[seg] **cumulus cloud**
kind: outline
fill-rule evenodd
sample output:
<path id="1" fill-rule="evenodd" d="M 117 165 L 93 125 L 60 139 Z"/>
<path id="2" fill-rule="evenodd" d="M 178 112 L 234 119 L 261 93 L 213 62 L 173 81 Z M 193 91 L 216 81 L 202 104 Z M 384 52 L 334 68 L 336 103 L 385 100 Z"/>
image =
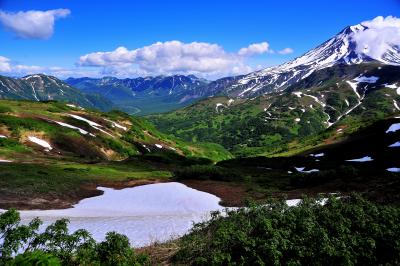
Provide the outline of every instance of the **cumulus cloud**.
<path id="1" fill-rule="evenodd" d="M 14 64 L 9 58 L 2 56 L 0 56 L 0 73 L 6 74 L 19 75 L 23 74 L 21 75 L 36 73 L 40 72 L 44 70 L 44 68 L 39 66 L 31 66 L 19 64 Z"/>
<path id="2" fill-rule="evenodd" d="M 360 30 L 355 32 L 352 37 L 356 41 L 357 45 L 357 51 L 365 54 L 373 58 L 379 58 L 392 46 L 400 46 L 400 19 L 392 16 L 385 17 L 379 16 L 374 19 L 369 21 L 365 21 L 360 24 L 367 28 L 364 30 Z"/>
<path id="3" fill-rule="evenodd" d="M 102 67 L 102 73 L 109 75 L 124 76 L 133 76 L 183 74 L 193 74 L 211 78 L 227 75 L 236 75 L 250 72 L 254 69 L 246 63 L 246 59 L 250 56 L 264 53 L 270 50 L 267 42 L 252 44 L 245 48 L 240 49 L 237 53 L 231 53 L 224 50 L 220 45 L 202 42 L 185 43 L 178 41 L 169 41 L 165 42 L 159 42 L 133 50 L 130 50 L 125 47 L 119 47 L 113 51 L 105 52 L 96 52 L 80 56 L 78 66 L 87 66 Z"/>
<path id="4" fill-rule="evenodd" d="M 249 56 L 266 53 L 267 52 L 269 51 L 269 45 L 267 42 L 264 42 L 260 43 L 255 43 L 248 46 L 249 47 L 242 48 L 238 51 L 238 55 L 243 56 Z"/>
<path id="5" fill-rule="evenodd" d="M 64 18 L 70 14 L 70 9 L 54 9 L 56 10 L 41 11 L 31 10 L 31 11 L 10 12 L 0 11 L 0 21 L 6 29 L 14 33 L 17 37 L 27 39 L 46 39 L 50 38 L 53 34 L 54 30 L 54 24 L 56 19 L 60 18 Z"/>
<path id="6" fill-rule="evenodd" d="M 285 48 L 277 52 L 280 54 L 285 55 L 293 53 L 294 51 L 293 49 L 288 47 L 289 48 Z"/>
<path id="7" fill-rule="evenodd" d="M 91 53 L 80 57 L 78 64 L 82 66 L 97 66 L 104 67 L 103 72 L 109 74 L 134 75 L 181 74 L 220 75 L 227 74 L 237 74 L 251 71 L 250 67 L 246 65 L 243 59 L 235 53 L 228 53 L 220 45 L 201 42 L 184 43 L 179 41 L 168 41 L 166 42 L 159 42 L 140 48 L 133 50 L 129 50 L 124 47 L 120 47 L 113 51 L 109 52 L 101 52 Z"/>

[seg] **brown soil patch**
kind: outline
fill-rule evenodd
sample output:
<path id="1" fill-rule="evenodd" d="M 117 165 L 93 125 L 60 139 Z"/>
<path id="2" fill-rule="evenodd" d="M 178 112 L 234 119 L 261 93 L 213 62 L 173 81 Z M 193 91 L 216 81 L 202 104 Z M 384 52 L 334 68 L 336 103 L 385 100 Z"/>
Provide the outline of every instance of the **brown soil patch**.
<path id="1" fill-rule="evenodd" d="M 141 180 L 115 181 L 106 181 L 98 183 L 90 183 L 82 185 L 76 192 L 67 192 L 61 195 L 53 193 L 43 194 L 17 195 L 14 193 L 9 193 L 0 191 L 0 208 L 4 209 L 15 208 L 19 210 L 29 210 L 38 209 L 42 210 L 51 209 L 62 209 L 69 208 L 83 199 L 98 196 L 104 193 L 96 188 L 99 186 L 108 187 L 110 188 L 119 189 L 157 183 L 164 182 L 164 180 L 154 179 L 143 179 Z"/>
<path id="2" fill-rule="evenodd" d="M 246 200 L 251 198 L 256 199 L 260 196 L 258 195 L 254 195 L 254 191 L 252 197 L 245 186 L 246 185 L 241 185 L 228 182 L 217 181 L 207 180 L 204 181 L 200 180 L 187 180 L 180 182 L 192 188 L 209 193 L 215 195 L 221 199 L 220 205 L 227 207 L 238 206 L 243 206 Z"/>

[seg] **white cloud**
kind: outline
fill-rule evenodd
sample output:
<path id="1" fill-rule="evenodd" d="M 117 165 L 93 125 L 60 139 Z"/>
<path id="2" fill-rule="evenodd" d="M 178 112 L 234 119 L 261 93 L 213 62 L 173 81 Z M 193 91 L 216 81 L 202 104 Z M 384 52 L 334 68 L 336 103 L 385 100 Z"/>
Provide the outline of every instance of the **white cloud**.
<path id="1" fill-rule="evenodd" d="M 366 30 L 360 31 L 355 32 L 352 37 L 356 41 L 357 45 L 357 51 L 368 55 L 373 58 L 379 58 L 389 49 L 391 45 L 400 46 L 400 19 L 395 17 L 389 16 L 385 18 L 381 16 L 379 16 L 374 19 L 369 21 L 363 22 L 360 24 L 368 28 Z"/>
<path id="2" fill-rule="evenodd" d="M 238 55 L 243 56 L 249 56 L 266 53 L 267 52 L 269 51 L 269 45 L 267 42 L 264 42 L 260 43 L 256 43 L 252 44 L 245 48 L 241 48 L 238 52 Z"/>
<path id="3" fill-rule="evenodd" d="M 267 42 L 249 45 L 248 47 L 240 49 L 237 53 L 231 53 L 224 50 L 220 45 L 202 42 L 185 43 L 178 41 L 168 41 L 166 42 L 159 42 L 133 50 L 130 50 L 125 47 L 119 47 L 113 51 L 107 52 L 97 52 L 84 55 L 79 58 L 78 66 L 87 66 L 102 67 L 102 73 L 106 75 L 123 76 L 134 76 L 184 74 L 193 74 L 209 78 L 215 78 L 227 75 L 235 75 L 247 73 L 254 70 L 246 63 L 246 59 L 250 56 L 264 53 L 270 50 Z"/>
<path id="4" fill-rule="evenodd" d="M 11 67 L 10 60 L 8 58 L 1 56 L 0 57 L 0 73 L 3 72 L 9 72 L 11 71 Z"/>
<path id="5" fill-rule="evenodd" d="M 45 69 L 44 68 L 39 66 L 32 66 L 17 64 L 12 63 L 10 59 L 6 57 L 0 56 L 0 73 L 10 75 L 10 74 L 15 75 L 23 75 L 36 73 L 41 72 Z"/>
<path id="6" fill-rule="evenodd" d="M 54 9 L 56 10 L 41 11 L 31 10 L 31 11 L 10 12 L 0 11 L 0 21 L 6 29 L 13 32 L 17 37 L 27 39 L 46 39 L 50 38 L 53 34 L 54 30 L 54 23 L 57 18 L 64 18 L 70 14 L 70 10 L 66 9 Z"/>
<path id="7" fill-rule="evenodd" d="M 285 48 L 277 52 L 280 54 L 285 55 L 293 53 L 294 51 L 293 49 L 288 47 L 289 48 Z"/>

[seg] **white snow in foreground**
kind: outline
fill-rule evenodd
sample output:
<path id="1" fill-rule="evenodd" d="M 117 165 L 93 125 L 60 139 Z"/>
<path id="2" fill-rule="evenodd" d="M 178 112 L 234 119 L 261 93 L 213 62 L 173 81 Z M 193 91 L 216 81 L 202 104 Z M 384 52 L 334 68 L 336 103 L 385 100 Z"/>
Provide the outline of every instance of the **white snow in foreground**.
<path id="1" fill-rule="evenodd" d="M 4 135 L 0 135 L 0 138 L 6 138 L 8 137 Z"/>
<path id="2" fill-rule="evenodd" d="M 400 168 L 393 167 L 391 168 L 387 168 L 386 170 L 390 172 L 399 173 L 400 172 Z"/>
<path id="3" fill-rule="evenodd" d="M 71 117 L 75 118 L 75 119 L 83 121 L 89 124 L 89 125 L 97 130 L 98 130 L 112 137 L 114 137 L 114 136 L 102 129 L 100 128 L 103 127 L 99 124 L 93 121 L 92 121 L 80 116 L 72 114 L 67 114 Z"/>
<path id="4" fill-rule="evenodd" d="M 319 154 L 310 154 L 310 156 L 315 157 L 322 157 L 326 154 L 322 153 L 317 153 Z"/>
<path id="5" fill-rule="evenodd" d="M 47 142 L 43 140 L 33 136 L 28 136 L 29 141 L 30 141 L 37 144 L 41 146 L 47 150 L 51 150 L 53 149 L 51 145 Z"/>
<path id="6" fill-rule="evenodd" d="M 386 133 L 395 132 L 399 130 L 400 130 L 400 123 L 394 123 L 396 124 L 392 124 L 386 132 Z"/>
<path id="7" fill-rule="evenodd" d="M 20 211 L 24 223 L 28 222 L 35 217 L 41 218 L 46 226 L 61 218 L 70 218 L 69 230 L 73 232 L 81 228 L 88 230 L 98 242 L 103 240 L 107 232 L 112 231 L 127 235 L 132 245 L 136 247 L 148 245 L 156 241 L 164 241 L 181 236 L 191 230 L 193 222 L 199 222 L 208 218 L 211 211 L 223 210 L 224 208 L 219 205 L 220 199 L 214 195 L 196 190 L 179 183 L 173 182 L 147 185 L 117 190 L 99 187 L 104 193 L 103 195 L 82 200 L 72 208 L 60 210 L 46 210 Z"/>
<path id="8" fill-rule="evenodd" d="M 162 149 L 164 147 L 160 144 L 155 144 L 156 147 L 160 149 Z"/>
<path id="9" fill-rule="evenodd" d="M 369 156 L 364 156 L 366 157 L 359 158 L 357 159 L 353 159 L 347 160 L 345 161 L 352 162 L 364 162 L 373 161 L 373 159 Z"/>
<path id="10" fill-rule="evenodd" d="M 82 134 L 85 135 L 89 133 L 89 132 L 78 127 L 76 127 L 72 125 L 62 122 L 58 121 L 52 121 L 55 123 L 61 126 L 77 130 Z M 90 133 L 91 136 L 95 136 L 94 135 Z"/>
<path id="11" fill-rule="evenodd" d="M 127 127 L 121 125 L 113 121 L 108 119 L 103 119 L 106 121 L 111 123 L 112 127 L 116 127 L 125 130 L 123 131 L 127 131 Z"/>
<path id="12" fill-rule="evenodd" d="M 376 82 L 379 78 L 380 77 L 372 76 L 368 77 L 364 76 L 361 76 L 354 79 L 354 80 L 358 82 L 372 83 L 376 83 Z"/>
<path id="13" fill-rule="evenodd" d="M 299 172 L 304 173 L 308 173 L 319 172 L 319 170 L 317 169 L 313 169 L 306 171 L 304 171 L 305 167 L 295 167 L 295 169 Z"/>
<path id="14" fill-rule="evenodd" d="M 400 147 L 400 141 L 398 141 L 388 146 L 389 147 Z"/>

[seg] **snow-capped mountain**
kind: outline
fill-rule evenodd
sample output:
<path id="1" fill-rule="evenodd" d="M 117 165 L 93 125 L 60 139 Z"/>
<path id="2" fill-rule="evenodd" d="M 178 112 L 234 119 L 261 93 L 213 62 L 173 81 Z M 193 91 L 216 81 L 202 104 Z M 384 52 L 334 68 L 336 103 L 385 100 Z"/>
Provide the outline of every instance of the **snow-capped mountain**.
<path id="1" fill-rule="evenodd" d="M 79 105 L 85 107 L 96 108 L 106 110 L 112 108 L 111 102 L 104 98 L 98 95 L 82 93 L 82 92 L 72 87 L 66 83 L 52 76 L 41 74 L 33 74 L 35 75 L 30 75 L 20 78 L 15 78 L 0 76 L 0 99 L 13 99 L 22 100 L 43 101 L 47 101 L 51 100 L 67 102 Z"/>
<path id="2" fill-rule="evenodd" d="M 349 26 L 330 39 L 299 57 L 293 60 L 278 66 L 264 69 L 244 76 L 224 89 L 225 94 L 236 97 L 251 97 L 274 91 L 283 90 L 292 84 L 307 77 L 315 71 L 338 64 L 359 64 L 365 62 L 377 61 L 383 64 L 400 65 L 400 46 L 388 45 L 384 52 L 378 55 L 370 50 L 376 48 L 370 47 L 364 42 L 357 37 L 369 29 L 368 26 L 361 24 L 353 26 Z"/>

